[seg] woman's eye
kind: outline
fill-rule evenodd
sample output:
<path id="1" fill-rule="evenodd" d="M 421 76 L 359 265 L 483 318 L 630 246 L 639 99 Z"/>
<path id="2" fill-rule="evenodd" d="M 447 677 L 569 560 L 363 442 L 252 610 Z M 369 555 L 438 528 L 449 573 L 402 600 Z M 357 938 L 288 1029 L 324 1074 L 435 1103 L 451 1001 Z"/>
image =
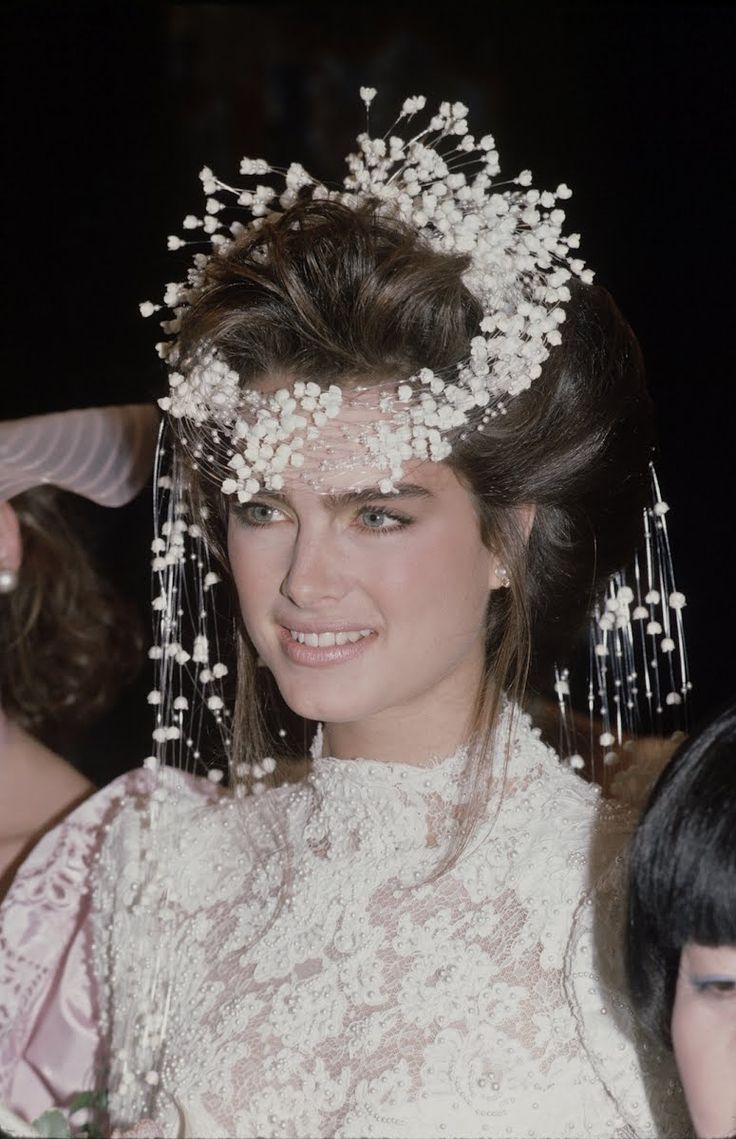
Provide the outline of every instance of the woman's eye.
<path id="1" fill-rule="evenodd" d="M 367 529 L 382 532 L 401 529 L 408 524 L 410 520 L 406 518 L 383 509 L 369 507 L 360 512 L 359 518 L 362 526 Z"/>
<path id="2" fill-rule="evenodd" d="M 693 983 L 696 989 L 699 993 L 710 994 L 718 996 L 725 996 L 736 995 L 736 978 L 708 978 L 704 979 L 694 979 Z"/>
<path id="3" fill-rule="evenodd" d="M 274 521 L 281 512 L 274 507 L 260 503 L 247 503 L 238 510 L 238 515 L 240 519 L 244 524 L 254 526 L 264 526 Z"/>

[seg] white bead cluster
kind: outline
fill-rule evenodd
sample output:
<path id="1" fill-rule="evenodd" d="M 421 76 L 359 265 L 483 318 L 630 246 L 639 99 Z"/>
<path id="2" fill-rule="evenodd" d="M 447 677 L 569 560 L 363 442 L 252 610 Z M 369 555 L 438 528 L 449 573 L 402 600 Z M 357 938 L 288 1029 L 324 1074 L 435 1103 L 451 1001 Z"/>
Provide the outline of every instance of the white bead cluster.
<path id="1" fill-rule="evenodd" d="M 644 539 L 629 573 L 618 571 L 609 578 L 605 595 L 593 608 L 590 625 L 590 663 L 588 681 L 589 738 L 601 748 L 592 750 L 592 779 L 600 780 L 599 760 L 608 768 L 618 763 L 622 751 L 629 750 L 637 736 L 657 737 L 686 730 L 689 697 L 691 690 L 683 622 L 686 597 L 676 586 L 666 519 L 669 508 L 661 494 L 656 472 L 650 463 L 651 500 L 644 512 Z M 563 758 L 573 768 L 582 769 L 586 764 L 577 750 L 578 729 L 573 704 L 569 669 L 557 669 L 554 690 L 558 700 Z"/>
<path id="2" fill-rule="evenodd" d="M 211 239 L 211 258 L 225 254 L 245 227 L 240 219 L 227 226 L 222 214 L 232 205 L 246 211 L 249 228 L 292 207 L 304 185 L 311 187 L 313 197 L 357 207 L 369 199 L 379 199 L 385 214 L 414 226 L 431 247 L 444 253 L 470 255 L 471 263 L 464 281 L 482 305 L 483 315 L 469 354 L 450 381 L 426 369 L 381 395 L 376 415 L 367 415 L 365 428 L 351 437 L 366 446 L 388 489 L 402 476 L 405 462 L 413 458 L 440 461 L 450 454 L 451 440 L 504 412 L 504 399 L 525 390 L 538 376 L 551 348 L 560 343 L 571 276 L 590 282 L 593 275 L 572 252 L 580 244 L 577 234 L 562 235 L 564 213 L 557 203 L 571 195 L 564 183 L 553 192 L 533 190 L 529 170 L 507 183 L 496 183 L 500 168 L 493 136 L 476 139 L 468 131 L 466 106 L 444 101 L 425 127 L 406 140 L 391 132 L 378 139 L 360 133 L 357 152 L 349 156 L 343 190 L 328 190 L 296 163 L 279 172 L 262 160 L 242 159 L 239 173 L 255 180 L 273 173 L 284 180 L 283 190 L 259 182 L 251 189 L 226 185 L 206 167 L 199 174 L 207 197 L 204 217 L 186 216 L 184 230 L 202 229 Z M 171 365 L 170 394 L 159 402 L 174 420 L 215 427 L 213 440 L 200 448 L 200 459 L 222 462 L 220 448 L 223 435 L 232 445 L 224 459 L 230 470 L 218 470 L 224 490 L 246 500 L 261 487 L 278 489 L 288 466 L 300 466 L 303 440 L 313 438 L 340 410 L 343 393 L 338 385 L 298 384 L 271 394 L 243 392 L 239 378 L 213 351 L 186 371 L 180 371 L 176 338 L 183 313 L 199 296 L 209 255 L 197 252 L 185 284 L 169 284 L 163 301 L 174 315 L 161 326 L 171 338 L 157 347 Z M 406 99 L 394 127 L 425 109 L 424 96 Z M 361 96 L 368 109 L 377 92 L 361 87 Z M 141 314 L 149 316 L 161 307 L 144 301 Z M 170 236 L 169 248 L 177 249 L 189 242 Z"/>
<path id="3" fill-rule="evenodd" d="M 670 635 L 668 627 L 664 628 L 661 620 L 657 619 L 657 606 L 664 605 L 675 611 L 683 609 L 686 603 L 685 594 L 673 590 L 664 601 L 658 589 L 650 589 L 643 598 L 644 604 L 637 604 L 632 611 L 631 606 L 635 599 L 633 590 L 628 585 L 620 585 L 606 600 L 603 612 L 597 616 L 596 621 L 602 636 L 595 649 L 596 655 L 603 657 L 609 656 L 606 634 L 612 630 L 626 628 L 632 621 L 646 622 L 645 629 L 647 636 L 655 638 L 666 632 L 659 642 L 659 650 L 667 655 L 675 650 L 675 641 Z M 676 693 L 670 693 L 668 699 L 668 703 L 680 703 Z M 665 617 L 666 626 L 670 625 Z"/>
<path id="4" fill-rule="evenodd" d="M 589 696 L 589 709 L 603 726 L 598 738 L 606 764 L 618 761 L 618 749 L 644 728 L 649 735 L 685 728 L 688 697 L 691 689 L 683 625 L 686 596 L 676 586 L 666 520 L 669 508 L 661 495 L 656 473 L 651 466 L 652 504 L 645 510 L 643 547 L 635 560 L 632 574 L 617 573 L 610 579 L 606 598 L 594 611 L 591 630 L 592 668 Z M 562 704 L 568 695 L 558 693 Z"/>
<path id="5" fill-rule="evenodd" d="M 229 713 L 223 697 L 223 680 L 228 674 L 228 666 L 220 659 L 211 593 L 220 578 L 209 566 L 209 556 L 200 526 L 188 520 L 189 512 L 184 503 L 178 478 L 157 474 L 157 515 L 161 519 L 151 546 L 154 596 L 152 606 L 156 615 L 156 642 L 149 648 L 148 657 L 154 662 L 155 686 L 148 694 L 147 700 L 155 709 L 155 725 L 152 732 L 155 750 L 144 762 L 151 769 L 162 767 L 168 762 L 188 770 L 200 763 L 201 709 L 205 708 L 213 715 L 226 753 L 229 746 Z M 206 776 L 215 783 L 223 778 L 222 769 L 210 767 Z M 195 596 L 196 606 L 189 603 Z"/>

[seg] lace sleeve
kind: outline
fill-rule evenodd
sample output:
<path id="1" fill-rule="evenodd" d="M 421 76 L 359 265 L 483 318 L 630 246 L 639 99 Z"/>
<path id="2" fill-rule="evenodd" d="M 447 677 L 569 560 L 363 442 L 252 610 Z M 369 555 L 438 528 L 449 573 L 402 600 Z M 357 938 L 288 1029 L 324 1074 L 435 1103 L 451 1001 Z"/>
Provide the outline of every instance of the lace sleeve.
<path id="1" fill-rule="evenodd" d="M 184 932 L 197 934 L 200 921 L 195 915 L 212 901 L 211 881 L 200 866 L 190 875 L 185 853 L 192 846 L 208 806 L 221 800 L 222 792 L 209 781 L 166 767 L 153 776 L 142 794 L 129 795 L 108 828 L 97 862 L 91 898 L 90 935 L 92 968 L 100 989 L 98 1008 L 100 1033 L 107 1041 L 114 1060 L 107 1085 L 109 1117 L 123 1139 L 154 1134 L 176 1135 L 191 1133 L 168 1086 L 159 1087 L 157 1073 L 169 1043 L 169 1006 L 173 977 L 192 968 L 192 961 L 177 953 L 177 938 Z M 183 895 L 195 897 L 195 911 L 183 918 L 176 901 Z M 203 1054 L 197 1061 L 200 1066 L 206 1061 Z"/>
<path id="2" fill-rule="evenodd" d="M 117 811 L 120 801 L 140 783 L 142 773 L 135 772 L 121 778 L 83 803 L 61 823 L 42 838 L 21 867 L 0 911 L 0 1100 L 30 1120 L 51 1106 L 64 1106 L 75 1092 L 94 1088 L 103 1052 L 96 1012 L 97 996 L 90 966 L 89 883 L 107 821 Z"/>
<path id="3" fill-rule="evenodd" d="M 679 1139 L 693 1132 L 671 1054 L 640 1030 L 626 994 L 623 951 L 624 938 L 626 842 L 630 834 L 630 813 L 613 809 L 604 814 L 594 841 L 592 887 L 578 905 L 566 951 L 565 982 L 580 1041 L 600 1081 L 630 1129 L 631 1135 Z M 632 1042 L 633 1047 L 621 1047 L 621 1039 Z M 598 875 L 594 867 L 607 867 Z"/>

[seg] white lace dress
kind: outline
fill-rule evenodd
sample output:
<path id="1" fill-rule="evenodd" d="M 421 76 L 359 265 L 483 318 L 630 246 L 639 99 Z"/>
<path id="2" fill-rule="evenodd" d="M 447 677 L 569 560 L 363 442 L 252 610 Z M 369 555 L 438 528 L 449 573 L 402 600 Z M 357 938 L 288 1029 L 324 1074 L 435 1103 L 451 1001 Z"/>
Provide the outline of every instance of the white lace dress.
<path id="1" fill-rule="evenodd" d="M 621 987 L 621 847 L 632 825 L 628 811 L 601 803 L 597 791 L 563 768 L 523 718 L 518 724 L 502 807 L 485 820 L 459 864 L 435 881 L 430 879 L 452 810 L 462 795 L 462 756 L 430 767 L 317 758 L 308 780 L 247 800 L 199 795 L 175 780 L 151 794 L 138 779 L 107 826 L 93 869 L 92 916 L 85 924 L 100 1034 L 108 1040 L 111 1119 L 120 1128 L 153 1118 L 164 1136 L 463 1136 L 683 1136 L 688 1130 L 669 1059 L 635 1041 Z"/>

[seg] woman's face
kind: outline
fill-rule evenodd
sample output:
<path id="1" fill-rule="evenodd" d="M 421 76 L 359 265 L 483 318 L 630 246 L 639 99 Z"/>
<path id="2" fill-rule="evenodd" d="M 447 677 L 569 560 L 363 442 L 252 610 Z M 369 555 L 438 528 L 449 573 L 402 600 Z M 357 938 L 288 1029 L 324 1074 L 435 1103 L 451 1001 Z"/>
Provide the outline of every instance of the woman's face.
<path id="1" fill-rule="evenodd" d="M 397 493 L 380 494 L 369 461 L 349 471 L 349 490 L 341 490 L 339 478 L 328 493 L 310 488 L 306 481 L 288 483 L 280 495 L 263 493 L 231 513 L 228 534 L 229 557 L 245 626 L 262 661 L 271 671 L 288 706 L 306 718 L 337 724 L 357 723 L 378 718 L 399 724 L 439 725 L 448 717 L 469 716 L 483 667 L 485 619 L 490 589 L 499 587 L 498 562 L 481 540 L 478 518 L 471 495 L 445 463 L 408 463 Z"/>
<path id="2" fill-rule="evenodd" d="M 672 1040 L 680 1076 L 698 1138 L 736 1136 L 736 946 L 710 947 L 689 943 L 682 951 L 672 1021 Z"/>

